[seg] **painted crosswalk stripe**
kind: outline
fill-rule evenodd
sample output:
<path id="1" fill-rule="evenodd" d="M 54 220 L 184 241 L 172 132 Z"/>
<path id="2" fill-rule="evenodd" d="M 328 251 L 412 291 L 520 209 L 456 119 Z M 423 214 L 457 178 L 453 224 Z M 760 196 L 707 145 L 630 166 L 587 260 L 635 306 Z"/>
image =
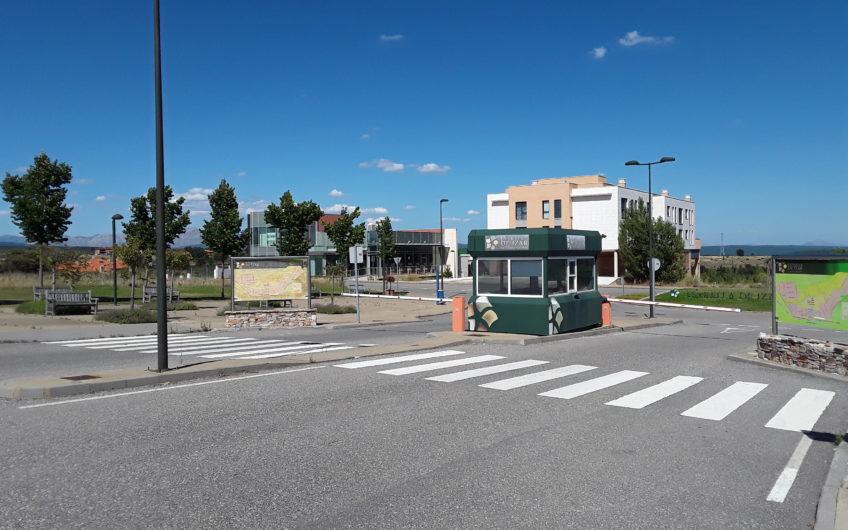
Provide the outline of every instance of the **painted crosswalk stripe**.
<path id="1" fill-rule="evenodd" d="M 474 357 L 444 361 L 426 364 L 380 371 L 381 374 L 394 375 L 404 375 L 447 368 L 496 360 L 504 358 L 503 356 L 491 355 L 484 355 Z"/>
<path id="2" fill-rule="evenodd" d="M 445 350 L 440 351 L 394 357 L 388 357 L 363 361 L 359 361 L 336 365 L 334 367 L 353 369 L 385 365 L 390 364 L 434 358 L 464 354 L 466 352 L 454 350 Z"/>
<path id="3" fill-rule="evenodd" d="M 620 384 L 647 375 L 647 372 L 625 370 L 586 381 L 570 385 L 539 394 L 541 396 L 565 399 L 570 399 Z"/>
<path id="4" fill-rule="evenodd" d="M 81 339 L 58 341 L 47 341 L 41 343 L 45 344 L 68 344 L 72 343 L 105 342 L 120 340 L 128 340 L 157 338 L 159 335 L 146 335 L 142 336 L 112 337 L 104 337 L 93 339 Z M 183 337 L 187 334 L 168 334 L 169 339 L 176 337 Z M 200 336 L 206 336 L 205 334 Z"/>
<path id="5" fill-rule="evenodd" d="M 180 346 L 173 348 L 169 348 L 169 352 L 179 352 L 194 355 L 207 353 L 224 352 L 233 351 L 237 349 L 246 349 L 270 346 L 283 346 L 305 344 L 319 344 L 312 342 L 276 340 L 255 340 L 250 342 L 233 344 L 229 343 L 224 345 L 218 344 L 196 346 L 192 345 L 184 347 Z M 140 351 L 142 353 L 157 353 L 156 349 Z"/>
<path id="6" fill-rule="evenodd" d="M 113 349 L 121 347 L 125 347 L 129 348 L 136 347 L 145 347 L 157 344 L 157 338 L 129 341 L 125 342 L 121 341 L 110 343 L 102 343 L 91 345 L 85 345 L 79 346 L 89 349 Z M 183 344 L 201 341 L 202 342 L 209 342 L 219 340 L 219 339 L 207 336 L 194 337 L 172 338 L 167 339 L 169 344 Z M 238 340 L 234 337 L 225 337 L 221 341 Z M 77 346 L 79 345 L 65 345 L 66 347 Z"/>
<path id="7" fill-rule="evenodd" d="M 229 339 L 213 338 L 208 338 L 177 342 L 168 341 L 169 345 L 189 345 L 187 344 L 198 345 L 202 344 L 209 345 L 215 345 L 223 343 L 236 343 L 249 340 L 256 340 L 254 339 L 241 339 L 233 338 Z M 114 347 L 108 348 L 114 351 L 124 351 L 143 350 L 148 348 L 153 344 L 145 344 L 141 345 L 132 345 L 118 348 Z M 97 349 L 105 349 L 101 346 L 98 346 Z"/>
<path id="8" fill-rule="evenodd" d="M 107 348 L 115 346 L 150 343 L 156 343 L 158 339 L 155 335 L 151 337 L 137 338 L 121 338 L 123 337 L 112 338 L 107 341 L 99 341 L 95 342 L 89 341 L 76 341 L 60 344 L 66 347 L 81 347 L 97 349 Z M 207 335 L 183 335 L 179 336 L 168 336 L 168 342 L 180 342 L 190 340 L 196 340 L 200 338 L 211 338 Z"/>
<path id="9" fill-rule="evenodd" d="M 438 376 L 426 378 L 428 380 L 444 382 L 452 382 L 488 375 L 521 369 L 528 367 L 540 365 L 549 363 L 548 361 L 532 360 L 525 360 L 488 367 L 474 369 Z"/>
<path id="10" fill-rule="evenodd" d="M 564 367 L 548 370 L 479 385 L 481 387 L 502 390 L 508 390 L 526 386 L 554 379 L 577 374 L 597 368 L 593 366 L 581 365 L 570 365 Z"/>
<path id="11" fill-rule="evenodd" d="M 771 428 L 794 431 L 812 430 L 816 422 L 834 397 L 835 392 L 801 388 L 765 426 Z"/>
<path id="12" fill-rule="evenodd" d="M 293 350 L 302 350 L 307 349 L 320 352 L 322 348 L 340 346 L 344 343 L 309 343 L 307 344 L 299 344 L 291 346 L 283 346 L 266 348 L 262 348 L 246 351 L 208 354 L 202 353 L 194 354 L 204 358 L 220 358 L 229 357 L 248 356 L 246 357 L 238 357 L 252 359 L 269 358 L 277 356 L 287 355 L 302 352 L 296 352 Z M 354 348 L 350 346 L 347 348 Z"/>
<path id="13" fill-rule="evenodd" d="M 300 351 L 293 351 L 281 353 L 260 355 L 255 355 L 240 357 L 236 357 L 236 359 L 265 359 L 290 355 L 311 354 L 350 349 L 354 349 L 354 346 L 337 346 L 333 347 L 325 347 Z"/>
<path id="14" fill-rule="evenodd" d="M 768 386 L 767 384 L 744 382 L 735 382 L 735 383 L 707 399 L 699 403 L 680 414 L 683 416 L 718 421 L 722 420 L 738 408 L 747 402 Z"/>
<path id="15" fill-rule="evenodd" d="M 606 403 L 608 405 L 636 409 L 641 409 L 674 394 L 682 391 L 698 383 L 704 379 L 700 377 L 678 376 L 671 379 Z"/>
<path id="16" fill-rule="evenodd" d="M 776 481 L 772 489 L 767 497 L 767 501 L 783 503 L 796 478 L 804 458 L 812 443 L 812 438 L 804 435 L 799 442 L 785 467 Z"/>

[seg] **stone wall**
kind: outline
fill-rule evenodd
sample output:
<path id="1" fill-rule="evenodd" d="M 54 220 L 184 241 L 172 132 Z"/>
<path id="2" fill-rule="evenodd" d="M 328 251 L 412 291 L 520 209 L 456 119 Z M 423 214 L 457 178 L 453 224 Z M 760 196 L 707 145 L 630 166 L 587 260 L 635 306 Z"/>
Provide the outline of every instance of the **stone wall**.
<path id="1" fill-rule="evenodd" d="M 262 309 L 235 311 L 225 311 L 226 328 L 272 328 L 295 327 L 312 327 L 317 326 L 317 309 L 284 308 L 280 309 Z"/>
<path id="2" fill-rule="evenodd" d="M 826 341 L 781 335 L 772 335 L 761 333 L 757 341 L 757 353 L 759 358 L 778 362 L 789 365 L 812 369 L 834 374 L 844 375 L 848 374 L 848 345 Z"/>

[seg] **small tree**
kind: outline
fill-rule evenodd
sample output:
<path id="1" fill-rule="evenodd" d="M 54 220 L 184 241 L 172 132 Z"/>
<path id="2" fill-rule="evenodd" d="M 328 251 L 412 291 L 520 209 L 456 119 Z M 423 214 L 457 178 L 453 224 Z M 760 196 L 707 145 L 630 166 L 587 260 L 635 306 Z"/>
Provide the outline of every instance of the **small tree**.
<path id="1" fill-rule="evenodd" d="M 647 207 L 641 198 L 635 206 L 625 210 L 619 226 L 619 261 L 634 281 L 645 281 L 649 275 L 648 263 L 649 255 L 649 219 Z M 685 272 L 683 265 L 683 242 L 681 237 L 677 234 L 674 226 L 662 220 L 657 220 L 653 226 L 654 244 L 653 257 L 660 259 L 662 265 L 656 272 L 657 280 L 665 282 L 673 282 L 679 280 Z"/>
<path id="2" fill-rule="evenodd" d="M 309 225 L 317 221 L 323 216 L 323 212 L 319 206 L 311 200 L 295 204 L 291 192 L 287 190 L 281 197 L 279 207 L 273 203 L 269 204 L 264 216 L 267 223 L 281 232 L 276 244 L 278 253 L 283 256 L 302 256 L 307 255 L 311 245 L 307 232 Z"/>
<path id="3" fill-rule="evenodd" d="M 134 239 L 128 239 L 125 245 L 117 245 L 114 249 L 116 257 L 124 262 L 128 267 L 131 277 L 131 309 L 135 309 L 135 290 L 137 271 L 146 266 L 149 260 L 149 255 L 143 250 L 139 248 L 138 242 Z"/>
<path id="4" fill-rule="evenodd" d="M 20 228 L 21 233 L 28 242 L 38 245 L 39 257 L 39 286 L 44 287 L 43 268 L 45 247 L 51 243 L 60 243 L 68 240 L 63 236 L 71 223 L 70 218 L 73 208 L 65 204 L 67 190 L 64 186 L 70 183 L 72 176 L 71 166 L 57 161 L 51 161 L 47 154 L 43 152 L 36 157 L 23 176 L 14 175 L 7 173 L 2 183 L 3 199 L 11 205 L 11 218 L 13 223 Z"/>
<path id="5" fill-rule="evenodd" d="M 228 258 L 243 250 L 249 242 L 249 233 L 241 228 L 242 220 L 238 212 L 238 204 L 234 189 L 223 179 L 219 186 L 208 198 L 211 210 L 210 219 L 204 222 L 203 228 L 200 229 L 203 243 L 219 255 L 223 271 Z M 221 298 L 225 298 L 225 276 L 221 274 Z"/>
<path id="6" fill-rule="evenodd" d="M 190 253 L 184 250 L 176 250 L 168 249 L 166 252 L 166 264 L 168 269 L 171 282 L 171 292 L 174 292 L 174 271 L 177 270 L 182 271 L 189 267 L 192 259 L 192 257 Z"/>
<path id="7" fill-rule="evenodd" d="M 391 220 L 388 216 L 379 220 L 376 225 L 376 229 L 378 242 L 378 253 L 384 269 L 383 278 L 383 290 L 385 293 L 386 287 L 386 283 L 389 272 L 387 268 L 389 261 L 396 255 L 396 248 L 393 230 Z"/>
<path id="8" fill-rule="evenodd" d="M 744 249 L 740 248 L 739 247 L 736 251 L 736 255 L 740 257 L 742 257 L 746 254 L 745 253 Z"/>
<path id="9" fill-rule="evenodd" d="M 331 305 L 334 305 L 335 283 L 335 277 L 341 277 L 344 275 L 345 269 L 344 265 L 335 264 L 337 265 L 328 265 L 326 268 L 326 273 L 330 275 L 331 279 Z"/>
<path id="10" fill-rule="evenodd" d="M 90 262 L 90 255 L 71 249 L 66 249 L 54 248 L 49 254 L 49 261 L 54 275 L 58 274 L 62 281 L 73 289 L 78 284 Z"/>
<path id="11" fill-rule="evenodd" d="M 348 212 L 347 208 L 342 208 L 340 217 L 330 225 L 324 223 L 324 228 L 328 237 L 334 244 L 337 252 L 342 262 L 348 263 L 348 254 L 349 248 L 357 244 L 364 243 L 365 235 L 365 226 L 363 222 L 355 226 L 354 221 L 360 216 L 360 210 L 357 206 L 352 212 Z"/>

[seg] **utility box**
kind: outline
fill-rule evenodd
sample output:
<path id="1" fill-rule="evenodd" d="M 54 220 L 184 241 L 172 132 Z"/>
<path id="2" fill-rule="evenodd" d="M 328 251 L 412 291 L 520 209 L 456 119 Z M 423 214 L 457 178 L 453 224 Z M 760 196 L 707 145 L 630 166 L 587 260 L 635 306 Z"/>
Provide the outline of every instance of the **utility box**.
<path id="1" fill-rule="evenodd" d="M 468 330 L 539 335 L 550 335 L 599 326 L 603 324 L 602 305 L 606 300 L 597 289 L 597 259 L 601 251 L 601 235 L 596 231 L 575 230 L 555 228 L 522 228 L 497 230 L 474 230 L 469 233 L 468 252 L 473 258 L 473 292 L 467 307 Z"/>

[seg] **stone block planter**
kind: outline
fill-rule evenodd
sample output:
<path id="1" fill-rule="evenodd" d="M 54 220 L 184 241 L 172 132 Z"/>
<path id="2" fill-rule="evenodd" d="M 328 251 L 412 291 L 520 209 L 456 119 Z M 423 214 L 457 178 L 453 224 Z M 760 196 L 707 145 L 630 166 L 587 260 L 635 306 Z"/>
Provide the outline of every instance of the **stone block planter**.
<path id="1" fill-rule="evenodd" d="M 313 327 L 317 326 L 317 309 L 288 308 L 278 309 L 258 309 L 234 311 L 228 311 L 224 313 L 226 321 L 225 328 L 262 328 Z"/>

